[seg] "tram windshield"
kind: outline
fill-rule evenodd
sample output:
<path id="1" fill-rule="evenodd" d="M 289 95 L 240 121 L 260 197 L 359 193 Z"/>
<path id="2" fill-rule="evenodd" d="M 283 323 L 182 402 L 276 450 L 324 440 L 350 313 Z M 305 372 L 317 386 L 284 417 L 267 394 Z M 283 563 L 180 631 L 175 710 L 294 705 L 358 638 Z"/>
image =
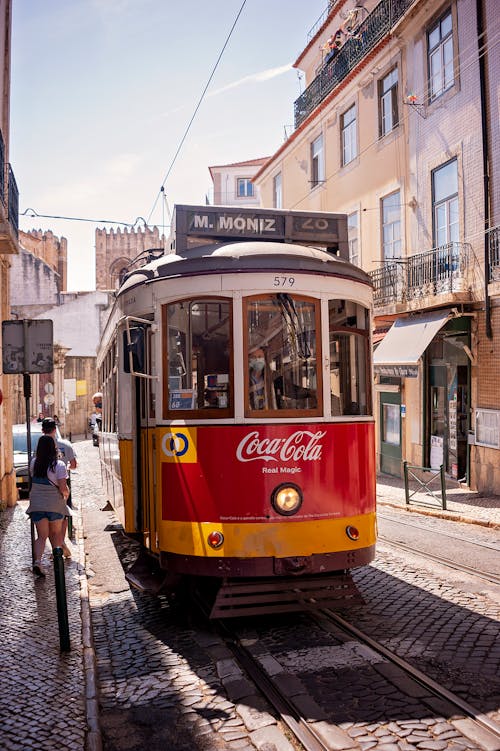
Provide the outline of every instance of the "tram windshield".
<path id="1" fill-rule="evenodd" d="M 353 415 L 367 415 L 371 413 L 371 391 L 369 387 L 369 314 L 367 309 L 351 301 L 341 300 L 330 300 L 328 305 L 329 309 L 329 329 L 330 395 L 332 416 Z"/>
<path id="2" fill-rule="evenodd" d="M 226 300 L 198 300 L 194 299 L 167 305 L 168 349 L 168 400 L 169 410 L 195 410 L 216 411 L 218 415 L 228 414 L 232 399 L 230 390 L 231 376 L 231 302 Z"/>
<path id="3" fill-rule="evenodd" d="M 280 410 L 288 410 L 315 415 L 320 414 L 318 395 L 321 391 L 318 381 L 318 364 L 321 360 L 319 328 L 319 301 L 283 293 L 249 298 L 245 301 L 247 330 L 248 374 L 246 405 L 246 413 Z"/>

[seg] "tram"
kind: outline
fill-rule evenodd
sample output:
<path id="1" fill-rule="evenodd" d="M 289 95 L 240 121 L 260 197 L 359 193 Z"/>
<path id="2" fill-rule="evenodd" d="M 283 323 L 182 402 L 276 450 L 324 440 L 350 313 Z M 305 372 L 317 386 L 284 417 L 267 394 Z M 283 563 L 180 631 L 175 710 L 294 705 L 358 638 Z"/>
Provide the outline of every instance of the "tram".
<path id="1" fill-rule="evenodd" d="M 212 617 L 306 609 L 331 604 L 351 591 L 349 570 L 369 563 L 375 556 L 376 528 L 375 446 L 371 359 L 372 287 L 369 275 L 347 261 L 347 216 L 331 213 L 182 205 L 175 207 L 168 249 L 125 276 L 105 328 L 98 355 L 99 389 L 102 393 L 102 426 L 99 450 L 106 492 L 127 533 L 140 541 L 141 554 L 126 576 L 133 585 L 154 592 L 209 591 Z"/>

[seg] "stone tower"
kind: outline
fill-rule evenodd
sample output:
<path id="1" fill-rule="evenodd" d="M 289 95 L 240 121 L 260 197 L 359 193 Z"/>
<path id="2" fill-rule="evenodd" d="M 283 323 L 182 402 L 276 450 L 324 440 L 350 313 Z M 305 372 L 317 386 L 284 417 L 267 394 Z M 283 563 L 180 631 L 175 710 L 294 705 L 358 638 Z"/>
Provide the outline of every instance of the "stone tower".
<path id="1" fill-rule="evenodd" d="M 134 260 L 142 253 L 147 250 L 165 248 L 165 237 L 160 235 L 158 228 L 119 229 L 115 230 L 96 229 L 95 239 L 96 251 L 96 290 L 112 290 L 117 288 L 123 275 L 132 269 L 145 263 L 145 259 Z"/>

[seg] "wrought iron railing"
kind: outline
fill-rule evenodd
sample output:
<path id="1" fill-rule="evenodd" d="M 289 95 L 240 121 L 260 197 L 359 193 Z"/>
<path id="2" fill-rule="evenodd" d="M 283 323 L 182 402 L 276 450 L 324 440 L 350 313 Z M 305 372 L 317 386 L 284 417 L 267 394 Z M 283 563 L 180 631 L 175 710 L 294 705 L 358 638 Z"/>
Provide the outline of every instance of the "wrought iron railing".
<path id="1" fill-rule="evenodd" d="M 294 103 L 295 121 L 295 128 L 299 127 L 304 120 L 321 102 L 366 56 L 370 51 L 390 30 L 416 0 L 383 0 L 374 9 L 359 25 L 352 36 L 341 47 L 335 57 L 324 65 L 317 76 Z"/>
<path id="2" fill-rule="evenodd" d="M 433 295 L 466 291 L 468 287 L 468 274 L 470 254 L 470 247 L 468 243 L 451 242 L 425 252 L 412 255 L 407 258 L 407 273 L 406 292 L 408 300 L 416 299 Z"/>
<path id="3" fill-rule="evenodd" d="M 374 287 L 374 304 L 379 307 L 392 304 L 403 299 L 404 295 L 405 277 L 404 262 L 396 261 L 390 261 L 380 268 L 370 272 Z"/>
<path id="4" fill-rule="evenodd" d="M 17 239 L 18 236 L 19 228 L 19 193 L 17 185 L 11 165 L 9 163 L 8 168 L 8 218 Z"/>
<path id="5" fill-rule="evenodd" d="M 489 281 L 500 281 L 500 227 L 496 227 L 489 231 Z"/>
<path id="6" fill-rule="evenodd" d="M 420 298 L 448 293 L 455 293 L 467 291 L 469 284 L 470 244 L 453 242 L 425 252 L 412 255 L 405 259 L 392 260 L 370 273 L 374 286 L 374 303 L 376 307 L 381 307 L 399 302 L 404 303 Z"/>

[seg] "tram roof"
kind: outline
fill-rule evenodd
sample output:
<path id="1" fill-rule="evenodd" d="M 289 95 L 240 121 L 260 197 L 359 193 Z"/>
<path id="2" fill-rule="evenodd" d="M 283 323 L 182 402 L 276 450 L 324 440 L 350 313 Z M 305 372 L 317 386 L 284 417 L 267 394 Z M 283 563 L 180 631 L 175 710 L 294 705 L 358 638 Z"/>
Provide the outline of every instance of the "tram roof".
<path id="1" fill-rule="evenodd" d="M 130 271 L 120 288 L 118 295 L 139 285 L 161 279 L 170 279 L 188 276 L 223 273 L 266 272 L 273 270 L 291 273 L 307 273 L 338 276 L 371 285 L 372 281 L 368 274 L 358 267 L 343 259 L 322 249 L 310 246 L 258 240 L 205 245 L 190 248 L 181 253 L 168 253 L 135 270 Z"/>

